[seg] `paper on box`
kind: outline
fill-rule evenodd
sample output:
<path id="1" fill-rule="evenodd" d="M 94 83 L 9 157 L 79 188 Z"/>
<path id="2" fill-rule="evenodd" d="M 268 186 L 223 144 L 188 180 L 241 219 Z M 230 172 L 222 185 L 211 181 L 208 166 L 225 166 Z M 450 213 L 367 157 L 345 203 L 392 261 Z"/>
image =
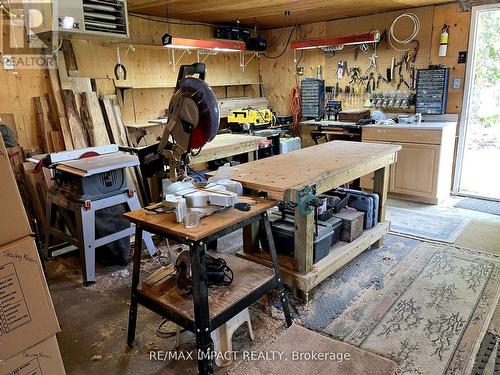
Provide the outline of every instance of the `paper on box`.
<path id="1" fill-rule="evenodd" d="M 57 319 L 42 269 L 38 253 L 34 241 L 30 236 L 0 247 L 0 360 L 5 360 L 34 345 L 52 336 L 60 331 Z"/>

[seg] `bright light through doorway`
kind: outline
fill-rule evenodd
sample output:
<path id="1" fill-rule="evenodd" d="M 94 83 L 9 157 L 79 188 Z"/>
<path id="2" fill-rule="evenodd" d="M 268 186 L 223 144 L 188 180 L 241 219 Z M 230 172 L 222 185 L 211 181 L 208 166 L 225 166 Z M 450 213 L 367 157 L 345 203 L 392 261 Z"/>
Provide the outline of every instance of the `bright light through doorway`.
<path id="1" fill-rule="evenodd" d="M 464 132 L 462 132 L 462 157 L 461 172 L 459 188 L 459 193 L 475 195 L 482 197 L 500 199 L 500 8 L 496 7 L 475 12 L 475 36 L 472 32 L 474 50 L 470 68 L 472 69 L 465 114 Z"/>

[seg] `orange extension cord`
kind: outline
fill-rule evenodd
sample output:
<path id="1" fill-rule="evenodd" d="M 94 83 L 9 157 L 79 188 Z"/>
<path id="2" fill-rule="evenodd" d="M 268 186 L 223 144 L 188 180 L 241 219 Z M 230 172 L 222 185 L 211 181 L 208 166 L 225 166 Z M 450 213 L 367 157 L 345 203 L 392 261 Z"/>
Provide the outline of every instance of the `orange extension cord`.
<path id="1" fill-rule="evenodd" d="M 292 132 L 294 136 L 301 136 L 301 132 L 302 133 L 300 124 L 301 118 L 301 93 L 298 79 L 295 85 L 290 92 L 289 96 L 289 100 L 290 110 L 293 117 Z"/>

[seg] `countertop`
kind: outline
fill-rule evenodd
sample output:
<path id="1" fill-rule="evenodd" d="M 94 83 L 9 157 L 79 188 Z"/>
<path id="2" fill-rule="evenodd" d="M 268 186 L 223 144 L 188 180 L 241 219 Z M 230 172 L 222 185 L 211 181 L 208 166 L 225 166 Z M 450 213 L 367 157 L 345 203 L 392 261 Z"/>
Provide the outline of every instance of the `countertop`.
<path id="1" fill-rule="evenodd" d="M 385 125 L 378 125 L 374 124 L 361 126 L 356 124 L 352 122 L 328 121 L 321 121 L 310 120 L 301 122 L 303 125 L 323 127 L 330 127 L 359 128 L 359 127 L 366 128 L 391 129 L 391 128 L 398 129 L 404 129 L 427 130 L 440 130 L 448 126 L 456 126 L 458 122 L 454 121 L 424 121 L 419 124 L 407 124 Z"/>
<path id="2" fill-rule="evenodd" d="M 422 122 L 419 124 L 407 124 L 385 125 L 375 125 L 377 124 L 367 125 L 363 126 L 363 128 L 390 129 L 402 129 L 425 130 L 441 130 L 445 127 L 452 126 L 456 126 L 458 122 L 446 121 L 437 121 L 435 122 Z"/>

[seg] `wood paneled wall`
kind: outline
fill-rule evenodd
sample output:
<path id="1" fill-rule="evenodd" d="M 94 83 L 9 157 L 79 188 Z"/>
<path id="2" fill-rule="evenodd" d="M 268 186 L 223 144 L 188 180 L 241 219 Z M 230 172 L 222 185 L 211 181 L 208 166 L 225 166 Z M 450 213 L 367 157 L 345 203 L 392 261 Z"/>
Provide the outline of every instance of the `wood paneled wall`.
<path id="1" fill-rule="evenodd" d="M 289 113 L 288 94 L 296 82 L 294 52 L 288 48 L 279 59 L 254 59 L 243 72 L 239 65 L 239 54 L 224 54 L 207 57 L 207 80 L 212 86 L 218 97 L 246 96 L 259 96 L 259 82 L 263 82 L 264 95 L 268 97 L 273 109 L 283 114 Z M 163 113 L 168 104 L 177 75 L 169 63 L 167 51 L 162 49 L 148 49 L 138 47 L 135 52 L 130 52 L 124 62 L 128 70 L 128 79 L 120 85 L 138 86 L 124 91 L 124 111 L 125 122 L 143 122 Z M 432 64 L 443 64 L 452 68 L 448 106 L 448 113 L 459 113 L 462 99 L 465 64 L 457 64 L 458 51 L 467 50 L 470 13 L 461 13 L 457 4 L 427 7 L 432 10 L 433 22 L 421 30 L 429 41 L 429 50 L 423 49 L 420 57 Z M 36 126 L 32 98 L 50 93 L 50 83 L 47 72 L 42 70 L 31 70 L 7 71 L 0 67 L 0 114 L 13 114 L 20 144 L 25 148 L 37 150 L 41 144 Z M 73 41 L 80 77 L 114 79 L 113 69 L 116 62 L 116 48 L 103 42 L 78 40 Z M 206 26 L 172 25 L 130 16 L 131 44 L 159 44 L 164 32 L 190 37 L 206 38 L 212 36 L 213 29 Z M 374 25 L 373 17 L 392 19 L 402 12 L 392 12 L 379 15 L 303 25 L 292 36 L 292 40 L 310 38 L 347 33 L 346 29 L 364 31 L 372 29 Z M 335 84 L 336 62 L 346 59 L 340 53 L 332 58 L 326 58 L 323 52 L 315 50 L 296 54 L 297 60 L 302 56 L 298 65 L 304 67 L 305 76 L 315 77 L 317 65 L 321 65 L 328 84 Z M 269 47 L 267 56 L 275 56 L 283 50 L 291 28 L 269 30 L 265 34 Z M 450 38 L 447 58 L 438 57 L 439 34 L 443 23 L 450 24 Z M 196 62 L 196 53 L 182 57 L 181 64 Z M 451 89 L 453 78 L 462 78 L 461 89 Z M 358 60 L 367 59 L 366 55 L 360 54 Z M 139 88 L 152 85 L 158 88 Z M 412 10 L 420 12 L 426 7 Z M 127 48 L 121 48 L 122 55 Z"/>
<path id="2" fill-rule="evenodd" d="M 333 36 L 366 32 L 375 29 L 382 31 L 389 28 L 393 20 L 400 14 L 408 11 L 418 15 L 422 23 L 419 36 L 420 46 L 416 63 L 416 68 L 425 68 L 430 64 L 442 64 L 451 68 L 447 113 L 459 113 L 463 94 L 463 81 L 465 73 L 465 64 L 457 64 L 458 52 L 467 50 L 470 17 L 470 13 L 460 11 L 458 4 L 446 4 L 405 10 L 305 25 L 301 26 L 300 37 L 295 33 L 291 39 L 311 39 L 323 36 Z M 356 61 L 353 53 L 347 46 L 344 51 L 337 52 L 333 57 L 325 57 L 324 53 L 318 50 L 298 51 L 295 56 L 299 63 L 295 62 L 293 50 L 289 49 L 277 60 L 261 58 L 260 65 L 265 92 L 273 109 L 282 114 L 289 113 L 288 95 L 296 80 L 296 66 L 304 67 L 304 77 L 316 77 L 316 66 L 321 65 L 323 69 L 323 76 L 327 85 L 334 86 L 338 81 L 341 88 L 348 85 L 349 79 L 338 80 L 336 76 L 337 63 L 342 60 L 348 61 L 348 67 L 359 66 L 364 71 L 368 66 L 368 58 L 374 50 L 367 54 L 359 53 Z M 265 35 L 271 45 L 279 37 L 278 41 L 266 54 L 274 56 L 284 49 L 291 28 L 283 30 L 277 29 L 267 31 Z M 377 49 L 380 71 L 385 77 L 385 72 L 393 56 L 398 61 L 402 54 L 381 42 Z M 447 57 L 442 58 L 438 57 L 439 37 L 443 23 L 450 25 L 450 33 Z M 368 95 L 360 95 L 355 99 L 344 100 L 343 108 L 360 107 Z M 407 35 L 411 24 L 403 19 L 396 31 L 397 35 Z M 380 90 L 387 91 L 395 90 L 397 83 L 397 72 L 395 72 L 396 82 L 389 84 L 381 83 Z M 462 78 L 462 85 L 460 89 L 452 89 L 453 78 Z M 404 79 L 409 80 L 407 72 Z"/>

